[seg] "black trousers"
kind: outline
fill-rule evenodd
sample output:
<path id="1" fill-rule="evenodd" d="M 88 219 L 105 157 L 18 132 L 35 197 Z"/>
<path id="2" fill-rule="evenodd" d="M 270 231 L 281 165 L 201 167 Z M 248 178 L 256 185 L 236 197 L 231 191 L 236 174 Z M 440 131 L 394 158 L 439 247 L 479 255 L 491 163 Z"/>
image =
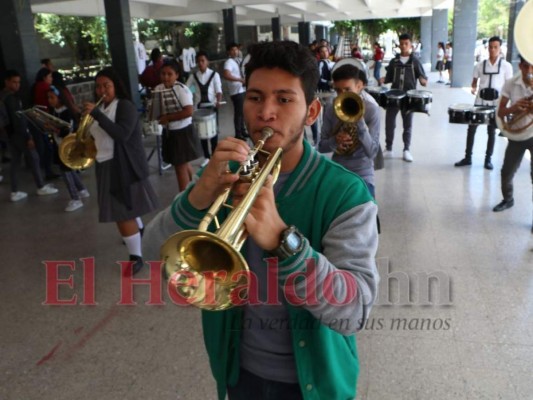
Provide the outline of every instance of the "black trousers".
<path id="1" fill-rule="evenodd" d="M 533 182 L 533 138 L 523 141 L 517 141 L 509 140 L 505 153 L 503 165 L 501 171 L 501 189 L 504 200 L 508 201 L 513 199 L 513 178 L 520 165 L 526 150 L 530 150 L 531 160 L 531 171 L 530 169 L 532 184 Z"/>
<path id="2" fill-rule="evenodd" d="M 471 160 L 474 143 L 475 136 L 478 126 L 478 125 L 471 124 L 468 126 L 467 135 L 465 155 L 465 159 L 466 158 Z M 487 127 L 487 133 L 488 135 L 486 153 L 486 157 L 489 158 L 492 156 L 494 150 L 496 126 L 491 122 Z"/>
<path id="3" fill-rule="evenodd" d="M 403 136 L 404 150 L 410 150 L 413 117 L 413 113 L 408 113 L 406 108 L 388 108 L 386 111 L 386 150 L 392 150 L 392 148 L 394 137 L 396 125 L 396 119 L 398 112 L 401 112 L 403 123 Z"/>
<path id="4" fill-rule="evenodd" d="M 245 92 L 234 95 L 232 95 L 231 98 L 234 108 L 234 117 L 235 137 L 240 138 L 244 138 L 246 135 L 246 131 L 244 123 L 243 106 L 244 104 Z"/>

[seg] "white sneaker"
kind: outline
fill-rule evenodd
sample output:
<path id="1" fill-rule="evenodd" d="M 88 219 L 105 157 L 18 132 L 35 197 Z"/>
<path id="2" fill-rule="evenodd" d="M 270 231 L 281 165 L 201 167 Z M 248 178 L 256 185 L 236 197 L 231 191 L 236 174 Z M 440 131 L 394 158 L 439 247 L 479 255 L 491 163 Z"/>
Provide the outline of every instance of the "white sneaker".
<path id="1" fill-rule="evenodd" d="M 12 192 L 10 198 L 11 201 L 13 202 L 17 202 L 27 197 L 27 193 L 19 191 L 15 192 Z"/>
<path id="2" fill-rule="evenodd" d="M 86 189 L 79 191 L 78 194 L 80 198 L 86 198 L 90 197 L 90 194 L 87 189 Z"/>
<path id="3" fill-rule="evenodd" d="M 55 188 L 48 184 L 46 185 L 45 185 L 41 188 L 37 190 L 37 194 L 41 196 L 54 194 L 58 192 L 58 189 Z"/>
<path id="4" fill-rule="evenodd" d="M 413 160 L 413 158 L 409 150 L 404 150 L 403 153 L 403 160 L 407 162 L 412 162 Z"/>
<path id="5" fill-rule="evenodd" d="M 201 163 L 201 167 L 202 167 L 206 166 L 209 162 L 209 160 L 211 159 L 207 158 Z"/>
<path id="6" fill-rule="evenodd" d="M 383 152 L 383 157 L 389 159 L 393 158 L 393 154 L 392 150 L 386 150 L 384 151 Z"/>
<path id="7" fill-rule="evenodd" d="M 83 202 L 80 200 L 70 200 L 66 208 L 65 207 L 65 212 L 71 212 L 83 207 Z"/>

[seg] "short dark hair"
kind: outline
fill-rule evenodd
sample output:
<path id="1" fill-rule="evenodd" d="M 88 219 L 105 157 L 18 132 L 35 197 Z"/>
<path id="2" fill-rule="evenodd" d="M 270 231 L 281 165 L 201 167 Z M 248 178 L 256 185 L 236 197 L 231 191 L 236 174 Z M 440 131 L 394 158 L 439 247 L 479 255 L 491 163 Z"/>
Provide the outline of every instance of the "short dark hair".
<path id="1" fill-rule="evenodd" d="M 126 99 L 131 100 L 130 94 L 126 89 L 123 82 L 117 72 L 111 67 L 106 67 L 97 73 L 95 77 L 95 81 L 100 77 L 106 77 L 112 81 L 114 85 L 115 89 L 115 94 L 117 98 L 122 99 Z"/>
<path id="2" fill-rule="evenodd" d="M 368 82 L 365 72 L 356 67 L 352 65 L 343 65 L 337 68 L 333 71 L 332 76 L 333 81 L 337 81 L 349 79 L 353 79 L 362 81 L 365 86 Z"/>
<path id="3" fill-rule="evenodd" d="M 529 65 L 533 65 L 533 63 L 532 63 L 527 60 L 521 55 L 519 54 L 518 56 L 520 60 L 520 64 L 525 63 Z"/>
<path id="4" fill-rule="evenodd" d="M 157 48 L 153 48 L 150 54 L 150 60 L 154 63 L 160 58 L 162 54 L 160 49 L 156 47 Z"/>
<path id="5" fill-rule="evenodd" d="M 201 57 L 203 56 L 204 57 L 208 60 L 209 60 L 209 56 L 208 56 L 207 52 L 203 51 L 199 51 L 196 55 L 196 60 L 197 60 Z"/>
<path id="6" fill-rule="evenodd" d="M 45 77 L 51 74 L 52 72 L 51 70 L 45 67 L 41 67 L 43 68 L 40 68 L 36 75 L 35 82 L 43 81 Z"/>
<path id="7" fill-rule="evenodd" d="M 399 35 L 399 39 L 400 41 L 403 40 L 407 40 L 411 41 L 412 40 L 410 34 L 406 33 Z"/>
<path id="8" fill-rule="evenodd" d="M 52 61 L 51 60 L 50 58 L 44 58 L 40 60 L 40 63 L 44 65 L 48 64 Z"/>
<path id="9" fill-rule="evenodd" d="M 10 70 L 6 70 L 3 75 L 4 76 L 4 80 L 8 80 L 14 77 L 21 77 L 21 75 L 18 71 L 13 69 L 8 69 Z"/>
<path id="10" fill-rule="evenodd" d="M 315 97 L 315 92 L 319 78 L 319 73 L 316 58 L 307 46 L 303 46 L 293 41 L 276 41 L 261 43 L 251 45 L 248 50 L 249 51 L 250 59 L 245 68 L 246 86 L 254 71 L 261 68 L 266 68 L 270 69 L 277 68 L 281 69 L 299 78 L 304 92 L 307 106 L 311 104 Z"/>
<path id="11" fill-rule="evenodd" d="M 239 44 L 235 42 L 231 42 L 226 45 L 226 51 L 228 51 L 228 52 L 234 47 L 235 47 L 239 48 Z"/>
<path id="12" fill-rule="evenodd" d="M 176 60 L 174 59 L 166 59 L 161 67 L 161 69 L 165 67 L 169 67 L 175 71 L 179 76 L 180 72 L 180 66 Z"/>
<path id="13" fill-rule="evenodd" d="M 503 42 L 501 38 L 498 36 L 494 36 L 490 38 L 488 42 L 489 42 L 489 44 L 492 42 L 497 42 L 495 41 L 499 42 L 500 46 L 501 46 Z"/>

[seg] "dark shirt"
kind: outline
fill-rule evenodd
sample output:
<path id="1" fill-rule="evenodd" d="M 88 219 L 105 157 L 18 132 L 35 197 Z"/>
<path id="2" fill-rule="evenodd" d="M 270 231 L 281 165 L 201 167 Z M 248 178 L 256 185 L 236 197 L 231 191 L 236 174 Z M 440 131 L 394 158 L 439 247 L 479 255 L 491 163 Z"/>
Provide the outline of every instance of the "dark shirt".
<path id="1" fill-rule="evenodd" d="M 392 83 L 391 89 L 398 89 L 406 91 L 416 89 L 418 79 L 420 78 L 427 79 L 424 69 L 419 59 L 410 54 L 408 61 L 404 64 L 400 59 L 400 55 L 398 55 L 393 59 L 390 62 L 386 69 L 386 74 L 384 83 Z"/>

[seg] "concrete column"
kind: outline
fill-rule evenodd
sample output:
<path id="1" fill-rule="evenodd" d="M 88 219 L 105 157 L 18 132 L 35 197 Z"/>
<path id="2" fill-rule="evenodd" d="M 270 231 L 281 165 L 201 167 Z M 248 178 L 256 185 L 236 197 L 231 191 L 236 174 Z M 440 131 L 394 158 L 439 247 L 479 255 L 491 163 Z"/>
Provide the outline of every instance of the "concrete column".
<path id="1" fill-rule="evenodd" d="M 451 87 L 468 87 L 471 85 L 474 62 L 474 56 L 477 34 L 477 20 L 478 0 L 455 0 L 454 6 L 453 41 L 453 73 Z"/>
<path id="2" fill-rule="evenodd" d="M 233 42 L 238 43 L 238 35 L 237 30 L 236 17 L 235 8 L 229 8 L 223 10 L 223 19 L 225 39 L 225 44 L 227 45 Z"/>
<path id="3" fill-rule="evenodd" d="M 519 58 L 519 52 L 515 44 L 514 29 L 516 18 L 525 3 L 525 0 L 511 0 L 510 9 L 509 22 L 509 26 L 507 38 L 507 54 L 506 59 L 513 65 L 513 69 L 515 72 L 518 70 Z"/>
<path id="4" fill-rule="evenodd" d="M 317 40 L 326 39 L 327 41 L 327 36 L 326 27 L 323 25 L 316 25 L 315 28 L 315 39 Z"/>
<path id="5" fill-rule="evenodd" d="M 303 22 L 298 22 L 298 27 L 299 43 L 305 46 L 307 46 L 310 42 L 310 36 L 311 38 L 310 31 L 310 22 L 305 22 L 301 21 Z"/>
<path id="6" fill-rule="evenodd" d="M 434 9 L 432 17 L 432 26 L 431 47 L 432 51 L 430 60 L 432 67 L 432 71 L 435 71 L 436 58 L 438 47 L 438 42 L 442 42 L 446 43 L 448 40 L 448 9 Z"/>
<path id="7" fill-rule="evenodd" d="M 117 71 L 131 95 L 133 101 L 140 107 L 141 105 L 136 61 L 133 43 L 134 45 L 131 23 L 130 9 L 128 0 L 104 0 L 106 16 L 109 47 L 111 54 L 113 68 Z"/>
<path id="8" fill-rule="evenodd" d="M 281 39 L 281 32 L 280 17 L 275 17 L 270 20 L 273 22 L 271 22 L 273 37 L 273 41 L 280 41 Z"/>
<path id="9" fill-rule="evenodd" d="M 432 53 L 432 17 L 421 17 L 421 34 L 420 41 L 422 45 L 421 52 L 421 61 L 423 65 L 428 63 L 433 64 Z"/>
<path id="10" fill-rule="evenodd" d="M 22 75 L 20 95 L 25 107 L 29 106 L 31 101 L 29 90 L 35 79 L 36 74 L 40 67 L 40 60 L 39 49 L 37 43 L 37 38 L 33 22 L 33 17 L 30 6 L 30 2 L 17 0 L 3 0 L 0 15 L 0 56 L 2 59 L 0 63 L 3 69 L 15 69 Z M 0 85 L 3 87 L 3 80 Z"/>

